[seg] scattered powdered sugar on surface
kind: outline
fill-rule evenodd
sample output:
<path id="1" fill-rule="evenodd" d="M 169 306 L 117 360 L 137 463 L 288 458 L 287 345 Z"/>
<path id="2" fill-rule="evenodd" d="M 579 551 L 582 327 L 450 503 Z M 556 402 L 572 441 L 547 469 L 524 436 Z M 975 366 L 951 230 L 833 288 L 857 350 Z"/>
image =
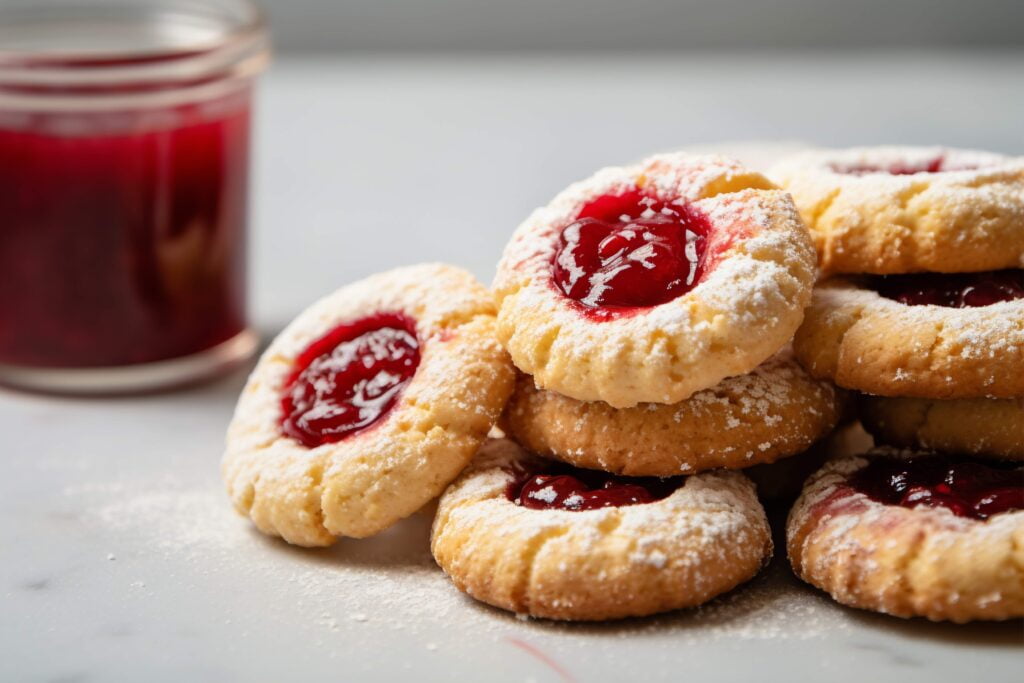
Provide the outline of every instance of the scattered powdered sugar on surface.
<path id="1" fill-rule="evenodd" d="M 824 598 L 797 584 L 784 567 L 775 567 L 752 582 L 703 607 L 649 618 L 595 625 L 573 625 L 531 619 L 526 621 L 476 602 L 459 592 L 430 558 L 428 544 L 430 518 L 417 513 L 380 536 L 362 541 L 343 539 L 330 550 L 305 550 L 262 536 L 232 510 L 223 492 L 215 488 L 190 488 L 172 479 L 141 485 L 118 484 L 105 487 L 69 487 L 63 495 L 85 503 L 89 523 L 135 555 L 153 558 L 148 574 L 135 577 L 128 587 L 151 595 L 173 577 L 189 586 L 202 581 L 215 596 L 225 591 L 258 597 L 260 611 L 275 615 L 284 627 L 308 628 L 312 638 L 344 637 L 347 642 L 406 636 L 435 638 L 424 647 L 436 650 L 438 629 L 453 629 L 495 639 L 526 629 L 570 644 L 585 645 L 597 634 L 634 638 L 669 637 L 690 643 L 727 639 L 820 638 L 843 624 L 834 607 Z M 662 568 L 667 559 L 658 549 L 649 549 L 639 529 L 635 561 Z"/>

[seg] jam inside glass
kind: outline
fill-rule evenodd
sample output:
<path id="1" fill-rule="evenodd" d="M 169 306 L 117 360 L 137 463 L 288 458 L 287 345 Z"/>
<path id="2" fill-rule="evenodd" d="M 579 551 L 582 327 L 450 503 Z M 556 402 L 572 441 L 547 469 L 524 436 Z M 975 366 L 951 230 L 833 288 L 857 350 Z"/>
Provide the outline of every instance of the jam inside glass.
<path id="1" fill-rule="evenodd" d="M 921 506 L 946 508 L 958 516 L 981 520 L 1006 512 L 1024 509 L 1024 468 L 1013 464 L 984 463 L 964 458 L 928 456 L 903 459 L 876 457 L 850 477 L 849 484 L 853 489 L 880 503 L 911 508 Z"/>
<path id="2" fill-rule="evenodd" d="M 383 313 L 339 325 L 311 344 L 298 356 L 292 376 L 286 381 L 281 403 L 281 428 L 283 433 L 310 448 L 339 441 L 372 426 L 391 410 L 415 373 L 420 361 L 420 349 L 413 322 L 402 314 Z"/>
<path id="3" fill-rule="evenodd" d="M 989 272 L 951 274 L 928 273 L 901 275 L 879 276 L 874 279 L 873 288 L 885 297 L 906 305 L 932 305 L 957 308 L 978 307 L 1024 298 L 1024 269 L 1009 269 Z"/>
<path id="4" fill-rule="evenodd" d="M 247 0 L 49 0 L 0 3 L 0 381 L 17 386 L 74 393 L 123 392 L 168 387 L 211 376 L 240 363 L 255 349 L 255 337 L 246 325 L 246 234 L 252 89 L 268 58 L 268 36 L 261 11 Z"/>
<path id="5" fill-rule="evenodd" d="M 559 463 L 551 463 L 532 469 L 515 471 L 516 478 L 506 487 L 506 497 L 517 505 L 531 509 L 553 509 L 577 511 L 651 503 L 666 498 L 683 484 L 684 478 L 625 477 L 599 471 L 582 469 Z"/>
<path id="6" fill-rule="evenodd" d="M 635 191 L 620 195 L 605 195 L 584 206 L 575 220 L 562 230 L 553 263 L 552 278 L 557 289 L 567 297 L 579 303 L 591 318 L 604 319 L 667 302 L 692 289 L 700 279 L 710 225 L 708 219 L 690 206 L 664 202 L 640 191 Z"/>
<path id="7" fill-rule="evenodd" d="M 245 237 L 248 177 L 249 103 L 247 94 L 223 100 L 218 108 L 194 105 L 163 112 L 163 119 L 150 112 L 26 118 L 18 128 L 6 127 L 0 115 L 0 188 L 0 217 L 0 363 L 49 367 L 88 367 L 129 365 L 186 356 L 215 346 L 239 334 L 245 328 Z"/>

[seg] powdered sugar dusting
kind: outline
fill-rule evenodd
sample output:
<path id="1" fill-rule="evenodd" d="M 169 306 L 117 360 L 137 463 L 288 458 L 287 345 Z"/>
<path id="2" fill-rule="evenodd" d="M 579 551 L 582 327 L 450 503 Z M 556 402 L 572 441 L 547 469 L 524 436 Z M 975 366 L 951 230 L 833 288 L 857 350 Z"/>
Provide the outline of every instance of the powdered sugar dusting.
<path id="1" fill-rule="evenodd" d="M 1010 157 L 987 152 L 931 147 L 871 147 L 840 150 L 816 150 L 794 155 L 771 168 L 770 175 L 791 192 L 807 224 L 815 234 L 823 269 L 827 272 L 860 273 L 896 273 L 928 270 L 938 272 L 997 269 L 1024 266 L 1024 244 L 1019 227 L 1024 219 L 1024 157 Z"/>
<path id="2" fill-rule="evenodd" d="M 958 516 L 945 507 L 906 507 L 881 504 L 848 486 L 849 476 L 866 465 L 870 456 L 894 458 L 927 457 L 925 453 L 878 447 L 860 456 L 850 455 L 833 459 L 810 478 L 789 516 L 787 534 L 790 555 L 798 572 L 808 581 L 829 591 L 838 601 L 907 616 L 921 613 L 936 618 L 963 618 L 965 608 L 968 619 L 979 617 L 971 609 L 985 609 L 995 604 L 993 581 L 1018 591 L 1019 565 L 1002 550 L 1014 546 L 1013 540 L 1024 521 L 1024 510 L 996 514 L 984 521 Z"/>
<path id="3" fill-rule="evenodd" d="M 431 558 L 427 545 L 430 517 L 417 514 L 378 538 L 361 541 L 346 540 L 334 549 L 314 551 L 293 548 L 262 536 L 225 505 L 220 488 L 196 488 L 170 477 L 157 481 L 129 481 L 68 487 L 63 496 L 86 509 L 86 527 L 110 539 L 131 578 L 130 585 L 143 595 L 158 591 L 170 581 L 188 581 L 188 574 L 205 575 L 224 585 L 244 584 L 250 592 L 258 593 L 268 613 L 286 615 L 311 641 L 357 647 L 373 639 L 411 637 L 422 640 L 428 650 L 445 650 L 443 635 L 456 624 L 460 632 L 471 632 L 478 638 L 497 641 L 513 633 L 536 636 L 582 647 L 593 639 L 595 629 L 633 643 L 642 638 L 670 638 L 688 644 L 731 639 L 802 639 L 823 637 L 843 626 L 840 613 L 826 600 L 795 584 L 781 565 L 767 577 L 696 610 L 687 610 L 651 619 L 590 627 L 517 620 L 512 615 L 482 606 L 456 590 Z M 663 567 L 665 559 L 640 537 L 634 561 L 657 568 Z M 155 555 L 164 561 L 146 564 L 151 573 L 133 574 L 132 560 L 139 555 Z M 325 657 L 343 653 L 334 646 L 325 650 Z"/>
<path id="4" fill-rule="evenodd" d="M 549 205 L 536 210 L 515 232 L 499 264 L 494 286 L 500 302 L 499 333 L 520 369 L 534 376 L 539 385 L 582 400 L 602 400 L 620 408 L 642 402 L 674 403 L 729 376 L 746 373 L 785 344 L 797 325 L 813 280 L 814 254 L 808 236 L 788 196 L 778 191 L 748 188 L 769 186 L 761 176 L 746 171 L 735 162 L 718 157 L 658 156 L 635 166 L 605 169 L 559 194 Z M 557 294 L 551 283 L 551 266 L 561 229 L 571 223 L 582 206 L 600 196 L 625 192 L 644 182 L 652 184 L 665 202 L 683 198 L 708 217 L 714 229 L 708 236 L 706 269 L 701 279 L 687 294 L 636 314 L 594 324 L 580 315 L 577 304 Z"/>
<path id="5" fill-rule="evenodd" d="M 914 367 L 893 365 L 880 380 L 891 381 L 909 394 L 911 383 L 934 382 L 935 377 L 946 377 L 952 388 L 970 382 L 979 384 L 978 393 L 995 395 L 998 385 L 1018 386 L 1020 373 L 1006 372 L 1006 367 L 1016 368 L 1018 359 L 1024 359 L 1024 299 L 1005 301 L 982 307 L 956 308 L 930 305 L 910 306 L 885 298 L 873 290 L 857 286 L 851 279 L 836 277 L 818 286 L 815 290 L 806 328 L 819 318 L 826 324 L 830 321 L 849 320 L 850 331 L 869 322 L 873 329 L 888 329 L 911 347 Z M 837 356 L 863 360 L 850 343 L 859 336 L 846 332 L 839 343 L 845 345 Z"/>

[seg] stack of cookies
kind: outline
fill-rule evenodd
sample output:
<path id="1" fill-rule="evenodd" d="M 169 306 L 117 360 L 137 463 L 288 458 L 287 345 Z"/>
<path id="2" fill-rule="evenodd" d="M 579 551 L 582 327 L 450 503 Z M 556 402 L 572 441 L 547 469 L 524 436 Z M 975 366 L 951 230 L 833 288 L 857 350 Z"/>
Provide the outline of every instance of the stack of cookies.
<path id="1" fill-rule="evenodd" d="M 835 461 L 808 483 L 807 491 L 790 518 L 789 550 L 796 572 L 845 603 L 900 615 L 958 620 L 1020 616 L 1024 609 L 1024 585 L 1019 574 L 1024 523 L 1024 474 L 1011 461 L 1024 461 L 1024 161 L 988 153 L 946 149 L 887 147 L 806 153 L 780 163 L 772 174 L 792 195 L 815 239 L 823 275 L 794 343 L 797 358 L 813 376 L 858 392 L 862 424 L 880 443 L 917 452 L 880 448 L 862 457 Z M 811 505 L 825 497 L 830 506 Z"/>
<path id="2" fill-rule="evenodd" d="M 830 382 L 814 379 L 796 363 L 787 347 L 809 300 L 816 267 L 810 238 L 791 201 L 762 176 L 724 158 L 664 154 L 631 167 L 606 169 L 569 188 L 529 217 L 515 233 L 499 265 L 495 285 L 498 300 L 497 333 L 517 368 L 517 382 L 500 424 L 510 440 L 491 445 L 441 500 L 434 536 L 434 556 L 459 587 L 486 602 L 521 613 L 557 619 L 601 619 L 640 615 L 697 604 L 752 577 L 771 556 L 770 534 L 752 483 L 736 470 L 798 454 L 836 426 L 842 398 Z"/>
<path id="3" fill-rule="evenodd" d="M 923 148 L 876 148 L 804 154 L 780 165 L 776 172 L 812 228 L 826 280 L 820 283 L 795 342 L 797 356 L 813 375 L 863 393 L 862 416 L 865 427 L 883 442 L 895 445 L 1024 460 L 1024 231 L 1024 163 L 987 153 Z"/>
<path id="4" fill-rule="evenodd" d="M 808 448 L 832 431 L 843 413 L 847 388 L 859 393 L 865 425 L 886 445 L 859 456 L 837 453 L 808 480 L 787 521 L 787 549 L 796 574 L 850 606 L 960 621 L 1024 616 L 1024 482 L 1019 464 L 1024 456 L 1024 165 L 997 155 L 945 150 L 880 149 L 804 155 L 780 165 L 776 175 L 791 195 L 732 160 L 716 156 L 658 155 L 633 166 L 608 168 L 570 187 L 526 219 L 506 248 L 491 292 L 463 270 L 438 263 L 400 268 L 343 287 L 300 314 L 268 347 L 241 394 L 229 432 L 222 469 L 233 504 L 263 532 L 306 547 L 377 534 L 439 496 L 430 543 L 435 560 L 459 588 L 487 604 L 540 618 L 591 620 L 641 616 L 702 603 L 752 578 L 772 556 L 772 533 L 750 473 L 767 467 L 779 485 L 800 485 Z M 488 437 L 498 424 L 508 438 Z"/>

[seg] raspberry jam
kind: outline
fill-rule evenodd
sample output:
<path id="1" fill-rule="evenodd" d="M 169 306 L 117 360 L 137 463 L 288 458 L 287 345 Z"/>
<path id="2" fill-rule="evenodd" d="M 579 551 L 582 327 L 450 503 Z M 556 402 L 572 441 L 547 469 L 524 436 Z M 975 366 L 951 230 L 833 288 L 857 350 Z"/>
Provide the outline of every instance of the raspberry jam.
<path id="1" fill-rule="evenodd" d="M 1009 269 L 1005 270 L 974 273 L 950 274 L 927 273 L 906 275 L 882 276 L 874 279 L 874 288 L 883 296 L 906 305 L 932 305 L 957 308 L 978 307 L 1024 298 L 1024 269 Z"/>
<path id="2" fill-rule="evenodd" d="M 552 279 L 557 288 L 567 297 L 579 303 L 590 316 L 596 319 L 609 319 L 625 313 L 667 302 L 692 289 L 700 278 L 709 226 L 707 218 L 689 206 L 664 202 L 638 191 L 618 196 L 603 196 L 586 205 L 572 223 L 562 230 L 553 264 Z"/>
<path id="3" fill-rule="evenodd" d="M 209 378 L 241 363 L 255 350 L 256 340 L 246 321 L 246 240 L 252 91 L 269 57 L 267 31 L 260 10 L 246 0 L 145 0 L 54 0 L 0 2 L 0 384 L 74 394 L 120 393 L 169 388 Z"/>
<path id="4" fill-rule="evenodd" d="M 831 168 L 835 173 L 860 176 L 874 174 L 901 175 L 912 175 L 922 173 L 933 173 L 974 170 L 980 168 L 979 163 L 968 163 L 952 161 L 944 156 L 938 156 L 913 162 L 907 161 L 886 165 L 876 164 L 845 164 L 837 163 L 831 164 Z"/>
<path id="5" fill-rule="evenodd" d="M 578 511 L 649 503 L 664 499 L 683 484 L 683 477 L 662 479 L 649 477 L 625 477 L 599 471 L 576 468 L 560 463 L 551 463 L 542 469 L 515 472 L 517 478 L 506 488 L 506 497 L 517 505 L 531 509 L 553 509 Z"/>
<path id="6" fill-rule="evenodd" d="M 21 366 L 78 368 L 130 365 L 187 356 L 220 344 L 240 333 L 245 327 L 245 240 L 248 171 L 249 103 L 247 95 L 224 101 L 214 116 L 207 106 L 185 106 L 164 112 L 164 119 L 142 112 L 78 117 L 42 117 L 28 127 L 6 128 L 0 111 L 0 230 L 0 363 Z M 80 128 L 63 130 L 73 119 Z"/>
<path id="7" fill-rule="evenodd" d="M 849 484 L 853 489 L 880 503 L 911 508 L 921 506 L 946 508 L 958 516 L 984 520 L 1001 513 L 1024 509 L 1024 468 L 1015 465 L 982 463 L 964 458 L 922 457 L 903 460 L 876 456 L 869 463 L 850 477 Z"/>
<path id="8" fill-rule="evenodd" d="M 919 173 L 935 173 L 945 170 L 954 170 L 945 167 L 945 158 L 940 156 L 914 163 L 906 162 L 895 163 L 887 166 L 868 164 L 832 164 L 832 170 L 838 173 L 852 175 L 886 174 L 891 175 L 911 175 Z"/>
<path id="9" fill-rule="evenodd" d="M 310 448 L 339 441 L 376 423 L 394 407 L 402 391 L 414 376 L 420 360 L 420 351 L 413 321 L 400 314 L 384 313 L 337 326 L 312 344 L 296 359 L 296 368 L 286 383 L 281 403 L 283 433 Z"/>

